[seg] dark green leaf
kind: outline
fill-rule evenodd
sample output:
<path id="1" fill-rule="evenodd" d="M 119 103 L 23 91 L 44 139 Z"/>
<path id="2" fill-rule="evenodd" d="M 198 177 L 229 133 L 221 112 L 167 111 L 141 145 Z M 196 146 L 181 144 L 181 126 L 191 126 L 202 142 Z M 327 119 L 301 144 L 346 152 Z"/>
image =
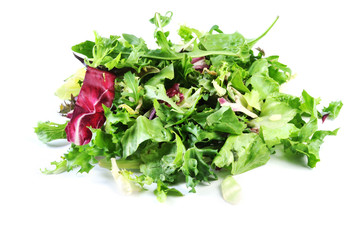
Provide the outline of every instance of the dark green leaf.
<path id="1" fill-rule="evenodd" d="M 96 44 L 92 41 L 88 41 L 87 39 L 87 41 L 80 43 L 71 47 L 72 51 L 85 55 L 88 58 L 93 58 L 93 48 L 95 45 Z"/>

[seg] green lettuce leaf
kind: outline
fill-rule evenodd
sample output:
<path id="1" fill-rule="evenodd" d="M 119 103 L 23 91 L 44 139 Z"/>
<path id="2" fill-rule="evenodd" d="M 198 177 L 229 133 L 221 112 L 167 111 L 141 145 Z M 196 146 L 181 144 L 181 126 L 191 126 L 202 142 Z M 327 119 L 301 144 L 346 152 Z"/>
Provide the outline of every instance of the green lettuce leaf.
<path id="1" fill-rule="evenodd" d="M 37 135 L 40 141 L 45 142 L 43 143 L 48 143 L 54 140 L 61 139 L 65 139 L 67 138 L 65 130 L 66 125 L 67 127 L 67 122 L 63 124 L 60 124 L 52 122 L 47 121 L 45 122 L 38 122 L 37 128 L 36 126 L 35 128 L 35 132 Z"/>
<path id="2" fill-rule="evenodd" d="M 58 174 L 67 171 L 71 170 L 72 169 L 68 169 L 67 164 L 67 160 L 64 160 L 60 161 L 55 161 L 51 162 L 51 165 L 53 165 L 56 167 L 52 170 L 46 168 L 43 170 L 40 171 L 44 174 Z"/>
<path id="3" fill-rule="evenodd" d="M 268 146 L 272 147 L 273 146 L 280 143 L 282 138 L 283 139 L 289 138 L 292 133 L 298 130 L 294 124 L 289 123 L 297 114 L 298 110 L 292 107 L 288 104 L 284 102 L 278 101 L 274 98 L 268 98 L 261 108 L 261 113 L 259 117 L 251 121 L 251 125 L 257 128 L 261 128 L 264 139 Z"/>
<path id="4" fill-rule="evenodd" d="M 254 61 L 250 68 L 249 71 L 251 78 L 247 80 L 247 84 L 251 84 L 252 85 L 252 89 L 256 90 L 259 94 L 260 99 L 265 99 L 271 94 L 275 92 L 279 92 L 279 83 L 269 76 L 269 74 L 268 70 L 269 64 L 267 60 L 265 59 L 261 59 Z"/>
<path id="5" fill-rule="evenodd" d="M 303 90 L 302 95 L 302 104 L 301 102 L 300 108 L 303 112 L 313 117 L 317 117 L 318 115 L 317 106 L 320 102 L 320 99 L 318 98 L 316 99 L 308 94 L 305 90 Z"/>
<path id="6" fill-rule="evenodd" d="M 338 116 L 341 109 L 343 105 L 344 104 L 340 101 L 332 101 L 328 106 L 323 108 L 323 110 L 322 110 L 324 114 L 328 114 L 328 118 L 333 119 L 334 119 Z"/>
<path id="7" fill-rule="evenodd" d="M 84 79 L 86 70 L 85 68 L 80 68 L 77 72 L 66 79 L 64 84 L 59 88 L 57 90 L 55 93 L 56 96 L 63 100 L 70 100 L 72 95 L 73 96 L 78 96 L 81 88 L 82 83 Z"/>
<path id="8" fill-rule="evenodd" d="M 205 126 L 204 128 L 207 130 L 223 132 L 231 134 L 241 134 L 246 127 L 246 124 L 238 119 L 234 112 L 229 106 L 225 106 L 207 116 Z"/>
<path id="9" fill-rule="evenodd" d="M 260 136 L 254 133 L 247 133 L 249 134 L 234 135 L 230 135 L 227 139 L 225 143 L 213 161 L 214 165 L 220 168 L 226 167 L 231 169 L 231 174 L 239 174 L 250 170 L 263 165 L 267 163 L 270 158 L 270 152 L 268 148 Z"/>

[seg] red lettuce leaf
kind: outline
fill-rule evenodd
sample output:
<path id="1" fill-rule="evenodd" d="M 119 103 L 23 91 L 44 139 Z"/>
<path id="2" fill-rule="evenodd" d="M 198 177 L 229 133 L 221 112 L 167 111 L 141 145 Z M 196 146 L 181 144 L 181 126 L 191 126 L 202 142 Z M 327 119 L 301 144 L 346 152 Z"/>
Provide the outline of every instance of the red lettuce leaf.
<path id="1" fill-rule="evenodd" d="M 104 124 L 105 120 L 103 104 L 108 107 L 111 107 L 114 97 L 114 81 L 116 77 L 115 75 L 109 72 L 96 69 L 88 66 L 81 89 L 76 101 L 74 109 L 71 115 L 71 119 L 65 129 L 67 136 L 67 140 L 77 145 L 83 145 L 89 143 L 92 136 L 92 131 L 87 127 L 99 128 Z"/>
<path id="2" fill-rule="evenodd" d="M 201 71 L 205 68 L 207 68 L 208 70 L 209 66 L 210 65 L 206 64 L 205 57 L 195 57 L 197 58 L 192 58 L 191 63 L 192 65 L 193 63 L 193 68 L 198 71 L 203 72 Z"/>
<path id="3" fill-rule="evenodd" d="M 179 87 L 180 85 L 179 83 L 175 83 L 171 88 L 167 89 L 166 93 L 169 98 L 171 98 L 175 96 L 176 95 L 178 95 L 179 99 L 176 103 L 178 105 L 184 100 L 184 96 L 182 92 L 181 94 Z M 151 120 L 155 118 L 156 116 L 156 112 L 155 108 L 152 108 L 150 113 L 149 118 Z M 170 107 L 172 106 L 168 103 L 161 100 L 157 100 L 161 103 L 165 103 L 168 107 Z"/>
<path id="4" fill-rule="evenodd" d="M 167 96 L 170 98 L 175 97 L 173 96 L 178 95 L 179 99 L 180 100 L 176 103 L 178 104 L 184 100 L 184 95 L 180 92 L 179 85 L 180 85 L 179 83 L 175 83 L 173 86 L 166 91 Z"/>

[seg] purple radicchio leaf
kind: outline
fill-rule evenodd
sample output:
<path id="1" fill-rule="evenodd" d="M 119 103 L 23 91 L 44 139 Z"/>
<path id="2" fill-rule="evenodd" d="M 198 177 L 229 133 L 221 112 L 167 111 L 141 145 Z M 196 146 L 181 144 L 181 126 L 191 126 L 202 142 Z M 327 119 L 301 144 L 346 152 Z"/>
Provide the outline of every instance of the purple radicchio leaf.
<path id="1" fill-rule="evenodd" d="M 90 142 L 92 135 L 91 131 L 88 127 L 99 128 L 104 124 L 105 120 L 103 104 L 108 107 L 111 107 L 114 97 L 114 81 L 116 77 L 115 75 L 109 72 L 96 69 L 88 66 L 83 83 L 75 104 L 74 110 L 69 115 L 71 118 L 65 129 L 67 136 L 67 140 L 77 145 L 84 145 Z"/>

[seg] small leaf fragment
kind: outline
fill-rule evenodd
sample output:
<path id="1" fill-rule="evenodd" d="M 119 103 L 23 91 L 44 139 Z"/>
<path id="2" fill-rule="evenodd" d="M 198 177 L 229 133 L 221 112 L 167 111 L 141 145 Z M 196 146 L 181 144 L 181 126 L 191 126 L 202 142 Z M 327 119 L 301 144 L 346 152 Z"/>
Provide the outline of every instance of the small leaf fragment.
<path id="1" fill-rule="evenodd" d="M 238 204 L 241 199 L 241 188 L 237 181 L 232 177 L 234 176 L 229 175 L 222 181 L 221 186 L 222 195 L 225 201 L 226 201 L 232 204 Z"/>

